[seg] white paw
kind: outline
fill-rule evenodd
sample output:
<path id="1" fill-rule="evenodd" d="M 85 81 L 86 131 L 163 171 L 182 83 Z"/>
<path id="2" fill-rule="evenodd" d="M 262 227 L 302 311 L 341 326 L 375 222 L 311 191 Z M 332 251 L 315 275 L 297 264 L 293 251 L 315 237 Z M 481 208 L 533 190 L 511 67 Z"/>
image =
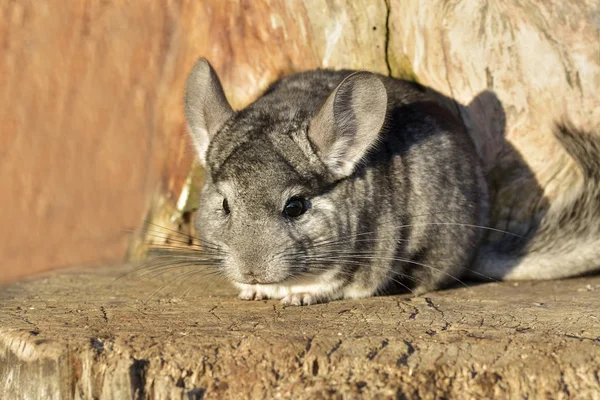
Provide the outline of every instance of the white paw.
<path id="1" fill-rule="evenodd" d="M 255 287 L 249 286 L 242 289 L 241 290 L 238 296 L 239 299 L 244 300 L 261 300 L 266 299 L 268 298 L 266 294 L 258 290 Z"/>
<path id="2" fill-rule="evenodd" d="M 284 297 L 281 301 L 282 304 L 288 306 L 290 305 L 295 306 L 310 305 L 317 304 L 317 300 L 316 297 L 309 293 L 292 293 L 294 294 L 289 294 Z"/>

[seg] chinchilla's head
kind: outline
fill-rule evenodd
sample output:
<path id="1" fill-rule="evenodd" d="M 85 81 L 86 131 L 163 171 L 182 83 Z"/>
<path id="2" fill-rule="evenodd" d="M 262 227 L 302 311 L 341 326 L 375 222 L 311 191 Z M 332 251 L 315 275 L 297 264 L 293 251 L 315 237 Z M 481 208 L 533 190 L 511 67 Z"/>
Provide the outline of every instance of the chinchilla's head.
<path id="1" fill-rule="evenodd" d="M 343 248 L 350 223 L 357 215 L 348 197 L 360 195 L 339 189 L 354 172 L 357 165 L 375 143 L 384 122 L 387 104 L 387 94 L 380 79 L 370 73 L 356 73 L 312 93 L 310 82 L 298 83 L 305 89 L 298 91 L 277 87 L 246 109 L 236 112 L 229 105 L 217 76 L 208 62 L 202 58 L 195 65 L 186 83 L 185 112 L 193 143 L 206 174 L 196 221 L 198 231 L 208 249 L 218 249 L 225 274 L 234 282 L 252 284 L 292 283 L 314 278 L 335 268 L 327 259 L 327 251 L 317 254 L 314 248 L 323 243 L 336 243 Z"/>

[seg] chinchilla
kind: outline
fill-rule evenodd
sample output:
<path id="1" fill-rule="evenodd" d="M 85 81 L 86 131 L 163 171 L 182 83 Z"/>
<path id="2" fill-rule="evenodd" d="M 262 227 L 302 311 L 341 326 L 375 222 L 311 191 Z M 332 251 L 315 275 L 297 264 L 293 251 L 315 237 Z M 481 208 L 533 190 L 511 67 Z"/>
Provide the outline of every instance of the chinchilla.
<path id="1" fill-rule="evenodd" d="M 220 271 L 239 289 L 241 299 L 277 298 L 285 304 L 305 305 L 345 298 L 362 298 L 402 288 L 418 294 L 437 289 L 458 280 L 474 261 L 487 217 L 487 188 L 476 151 L 463 123 L 432 91 L 418 84 L 366 72 L 320 70 L 298 73 L 278 80 L 257 100 L 240 111 L 234 111 L 227 101 L 216 73 L 206 59 L 199 59 L 188 77 L 185 96 L 185 113 L 194 146 L 206 173 L 196 224 L 205 251 L 218 260 Z"/>

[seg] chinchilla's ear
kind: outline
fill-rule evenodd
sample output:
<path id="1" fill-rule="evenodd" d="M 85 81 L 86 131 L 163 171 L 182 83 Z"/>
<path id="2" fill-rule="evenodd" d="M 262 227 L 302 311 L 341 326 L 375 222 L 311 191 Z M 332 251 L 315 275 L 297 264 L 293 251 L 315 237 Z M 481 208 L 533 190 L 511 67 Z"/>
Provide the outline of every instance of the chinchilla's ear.
<path id="1" fill-rule="evenodd" d="M 348 176 L 354 171 L 356 165 L 376 142 L 380 131 L 384 123 L 387 107 L 387 92 L 382 82 L 376 75 L 366 72 L 357 72 L 346 77 L 330 95 L 310 124 L 308 136 L 334 177 L 341 178 Z"/>
<path id="2" fill-rule="evenodd" d="M 217 132 L 229 118 L 233 115 L 233 111 L 225 96 L 219 79 L 209 62 L 205 59 L 201 58 L 195 64 L 187 80 L 185 90 L 185 114 L 192 140 L 202 164 L 205 165 L 206 161 L 206 154 L 210 141 Z"/>

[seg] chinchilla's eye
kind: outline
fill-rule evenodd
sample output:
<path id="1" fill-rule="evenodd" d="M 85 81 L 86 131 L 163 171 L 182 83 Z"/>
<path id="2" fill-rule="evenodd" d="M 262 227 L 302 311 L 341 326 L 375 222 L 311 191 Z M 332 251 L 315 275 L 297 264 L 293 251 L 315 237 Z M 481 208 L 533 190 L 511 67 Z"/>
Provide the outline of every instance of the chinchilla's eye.
<path id="1" fill-rule="evenodd" d="M 222 204 L 223 210 L 227 216 L 230 212 L 230 210 L 228 202 L 226 198 L 224 198 Z"/>
<path id="2" fill-rule="evenodd" d="M 307 202 L 304 198 L 300 197 L 293 197 L 288 200 L 283 210 L 283 216 L 290 218 L 294 218 L 298 217 L 304 213 L 307 209 Z"/>

